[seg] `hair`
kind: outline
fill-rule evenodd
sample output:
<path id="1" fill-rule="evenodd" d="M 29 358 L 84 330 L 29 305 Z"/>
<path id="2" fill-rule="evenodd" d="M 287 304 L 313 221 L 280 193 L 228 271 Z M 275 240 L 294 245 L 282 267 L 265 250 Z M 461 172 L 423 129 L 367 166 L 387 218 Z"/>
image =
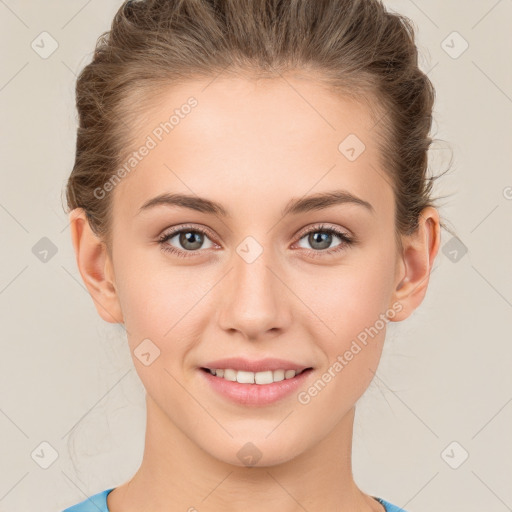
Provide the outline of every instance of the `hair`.
<path id="1" fill-rule="evenodd" d="M 395 197 L 395 233 L 400 246 L 400 234 L 411 234 L 416 230 L 421 212 L 426 206 L 435 206 L 431 196 L 433 183 L 439 176 L 428 177 L 428 151 L 432 141 L 430 137 L 435 90 L 427 75 L 419 69 L 414 25 L 407 17 L 387 11 L 381 0 L 134 0 L 123 3 L 115 15 L 110 30 L 98 37 L 92 61 L 81 71 L 76 83 L 76 104 L 79 116 L 74 167 L 67 181 L 66 196 L 69 210 L 83 207 L 92 230 L 111 247 L 112 195 L 99 199 L 94 191 L 111 179 L 135 140 L 136 129 L 147 110 L 157 107 L 156 99 L 171 86 L 198 78 L 213 78 L 221 73 L 259 78 L 279 78 L 285 73 L 304 73 L 347 97 L 368 105 L 375 120 L 375 135 L 378 142 L 381 167 Z M 441 227 L 449 230 L 442 220 Z"/>

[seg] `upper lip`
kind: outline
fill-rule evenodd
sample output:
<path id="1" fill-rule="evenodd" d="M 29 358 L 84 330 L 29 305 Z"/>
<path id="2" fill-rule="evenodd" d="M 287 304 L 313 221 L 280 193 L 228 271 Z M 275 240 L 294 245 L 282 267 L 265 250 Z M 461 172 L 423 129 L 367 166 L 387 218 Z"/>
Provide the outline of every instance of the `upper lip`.
<path id="1" fill-rule="evenodd" d="M 282 359 L 274 358 L 268 358 L 257 360 L 250 360 L 243 358 L 225 358 L 205 363 L 204 368 L 213 369 L 230 369 L 255 372 L 270 370 L 274 371 L 279 369 L 290 370 L 294 370 L 298 372 L 311 367 L 311 366 L 296 363 Z"/>

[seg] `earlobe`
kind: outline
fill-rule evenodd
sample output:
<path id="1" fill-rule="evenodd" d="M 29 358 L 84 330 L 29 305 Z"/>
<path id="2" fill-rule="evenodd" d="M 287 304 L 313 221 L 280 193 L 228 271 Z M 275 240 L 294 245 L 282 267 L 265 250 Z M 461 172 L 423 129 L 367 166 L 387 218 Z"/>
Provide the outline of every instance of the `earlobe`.
<path id="1" fill-rule="evenodd" d="M 400 256 L 401 260 L 400 271 L 397 276 L 397 284 L 393 296 L 393 302 L 401 304 L 401 311 L 393 317 L 392 321 L 401 321 L 405 319 L 420 305 L 424 298 L 427 290 L 430 276 L 440 243 L 440 228 L 439 215 L 436 209 L 432 207 L 427 207 L 421 212 L 416 231 L 412 234 L 403 238 L 403 250 Z"/>
<path id="2" fill-rule="evenodd" d="M 76 208 L 69 213 L 70 229 L 77 265 L 83 281 L 92 298 L 99 315 L 106 321 L 110 323 L 123 323 L 123 318 L 114 280 L 111 261 L 105 244 L 92 230 L 84 210 L 80 208 Z"/>

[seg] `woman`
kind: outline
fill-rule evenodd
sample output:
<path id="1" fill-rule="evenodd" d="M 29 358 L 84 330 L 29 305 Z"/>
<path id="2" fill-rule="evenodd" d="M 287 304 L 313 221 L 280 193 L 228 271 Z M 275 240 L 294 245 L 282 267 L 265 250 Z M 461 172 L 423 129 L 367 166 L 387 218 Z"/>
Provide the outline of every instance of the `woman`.
<path id="1" fill-rule="evenodd" d="M 144 455 L 139 470 L 126 484 L 105 490 L 66 511 L 90 511 L 310 511 L 391 512 L 403 509 L 359 489 L 352 476 L 351 453 L 355 406 L 376 373 L 389 321 L 404 321 L 423 301 L 440 241 L 440 218 L 431 195 L 434 178 L 426 178 L 434 93 L 431 82 L 418 67 L 413 29 L 407 18 L 387 12 L 379 0 L 149 0 L 122 4 L 109 31 L 99 39 L 93 60 L 79 75 L 76 92 L 79 115 L 76 161 L 66 189 L 72 236 L 79 270 L 102 319 L 125 326 L 135 368 L 146 390 L 147 419 Z"/>

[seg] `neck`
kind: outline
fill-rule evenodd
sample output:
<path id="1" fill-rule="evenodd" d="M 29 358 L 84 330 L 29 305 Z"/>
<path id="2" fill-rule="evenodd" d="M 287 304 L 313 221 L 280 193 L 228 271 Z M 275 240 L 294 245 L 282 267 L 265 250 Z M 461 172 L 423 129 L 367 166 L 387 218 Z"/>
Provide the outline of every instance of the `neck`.
<path id="1" fill-rule="evenodd" d="M 352 437 L 355 407 L 351 408 L 330 433 L 311 449 L 301 452 L 293 459 L 271 466 L 237 466 L 220 461 L 198 446 L 168 418 L 153 400 L 147 395 L 147 423 L 143 460 L 139 469 L 132 479 L 110 493 L 107 500 L 110 512 L 129 512 L 137 510 L 169 511 L 212 512 L 217 511 L 234 512 L 241 509 L 248 512 L 266 511 L 271 512 L 292 512 L 308 510 L 331 510 L 357 512 L 383 511 L 383 507 L 369 496 L 362 493 L 353 481 L 351 463 Z"/>

